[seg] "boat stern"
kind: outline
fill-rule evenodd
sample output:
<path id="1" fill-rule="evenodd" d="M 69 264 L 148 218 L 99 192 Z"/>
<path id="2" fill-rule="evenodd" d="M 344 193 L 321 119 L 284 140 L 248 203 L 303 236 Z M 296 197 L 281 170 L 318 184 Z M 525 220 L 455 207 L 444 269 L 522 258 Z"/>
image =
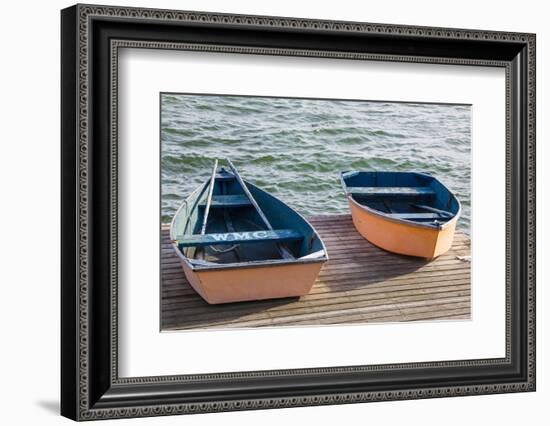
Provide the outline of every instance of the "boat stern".
<path id="1" fill-rule="evenodd" d="M 400 254 L 432 259 L 448 251 L 452 245 L 457 219 L 456 217 L 439 228 L 420 226 L 399 221 L 393 221 L 386 218 L 361 206 L 348 195 L 348 202 L 351 212 L 354 225 L 356 229 L 363 237 L 376 246 L 388 251 Z"/>
<path id="2" fill-rule="evenodd" d="M 303 296 L 309 293 L 326 259 L 321 260 L 288 263 L 274 262 L 270 264 L 243 266 L 236 268 L 194 268 L 186 262 L 181 262 L 184 272 L 190 284 L 208 304 L 216 304 Z"/>

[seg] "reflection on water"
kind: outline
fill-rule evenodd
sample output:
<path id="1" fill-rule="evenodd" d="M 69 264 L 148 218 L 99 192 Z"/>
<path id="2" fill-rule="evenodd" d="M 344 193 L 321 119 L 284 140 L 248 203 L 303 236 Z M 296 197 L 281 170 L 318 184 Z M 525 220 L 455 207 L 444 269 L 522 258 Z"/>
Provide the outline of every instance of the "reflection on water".
<path id="1" fill-rule="evenodd" d="M 457 226 L 468 234 L 470 225 L 471 133 L 471 110 L 470 106 L 358 101 L 337 101 L 255 97 L 161 94 L 162 221 L 168 223 L 186 196 L 210 176 L 213 159 L 231 158 L 244 178 L 277 196 L 304 215 L 345 213 L 349 210 L 339 182 L 339 171 L 346 170 L 422 171 L 433 174 L 453 191 L 462 203 L 463 212 Z"/>

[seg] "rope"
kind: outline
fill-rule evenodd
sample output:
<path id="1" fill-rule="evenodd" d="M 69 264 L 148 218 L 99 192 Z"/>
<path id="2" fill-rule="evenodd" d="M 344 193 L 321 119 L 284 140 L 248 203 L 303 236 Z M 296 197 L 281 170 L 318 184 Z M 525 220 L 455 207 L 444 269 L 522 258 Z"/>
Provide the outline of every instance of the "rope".
<path id="1" fill-rule="evenodd" d="M 238 244 L 235 244 L 226 249 L 219 249 L 214 246 L 209 246 L 210 249 L 215 252 L 220 253 L 226 253 L 235 249 L 238 247 Z"/>

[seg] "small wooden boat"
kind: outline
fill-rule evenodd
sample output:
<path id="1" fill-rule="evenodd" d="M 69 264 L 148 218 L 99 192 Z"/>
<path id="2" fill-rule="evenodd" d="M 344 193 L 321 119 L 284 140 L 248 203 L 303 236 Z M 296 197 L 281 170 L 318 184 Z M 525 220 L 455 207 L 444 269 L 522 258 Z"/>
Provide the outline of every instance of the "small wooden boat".
<path id="1" fill-rule="evenodd" d="M 341 173 L 341 180 L 351 211 L 354 224 L 358 232 L 371 243 L 390 252 L 426 258 L 434 258 L 446 252 L 451 247 L 457 222 L 461 209 L 460 201 L 440 182 L 430 174 L 410 172 L 375 172 L 350 171 Z"/>
<path id="2" fill-rule="evenodd" d="M 309 292 L 324 262 L 328 259 L 326 249 L 319 235 L 306 219 L 280 200 L 241 178 L 232 163 L 228 160 L 231 173 L 223 168 L 219 171 L 216 162 L 210 179 L 194 191 L 181 206 L 171 222 L 170 237 L 189 283 L 207 302 L 213 304 L 242 301 L 301 296 Z"/>

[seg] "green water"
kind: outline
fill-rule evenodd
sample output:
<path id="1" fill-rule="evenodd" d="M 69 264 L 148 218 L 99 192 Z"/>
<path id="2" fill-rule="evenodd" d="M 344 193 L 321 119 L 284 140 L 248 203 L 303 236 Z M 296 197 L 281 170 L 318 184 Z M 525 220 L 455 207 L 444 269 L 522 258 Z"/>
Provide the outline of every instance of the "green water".
<path id="1" fill-rule="evenodd" d="M 199 185 L 209 178 L 214 159 L 230 158 L 244 178 L 276 196 L 306 216 L 321 214 L 339 214 L 348 212 L 347 203 L 340 185 L 339 172 L 345 170 L 419 171 L 431 173 L 449 187 L 462 203 L 463 212 L 457 226 L 468 234 L 470 226 L 471 143 L 471 107 L 463 105 L 454 105 L 353 101 L 311 100 L 283 98 L 161 94 L 161 205 L 163 222 L 169 222 L 182 201 Z"/>

